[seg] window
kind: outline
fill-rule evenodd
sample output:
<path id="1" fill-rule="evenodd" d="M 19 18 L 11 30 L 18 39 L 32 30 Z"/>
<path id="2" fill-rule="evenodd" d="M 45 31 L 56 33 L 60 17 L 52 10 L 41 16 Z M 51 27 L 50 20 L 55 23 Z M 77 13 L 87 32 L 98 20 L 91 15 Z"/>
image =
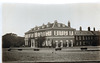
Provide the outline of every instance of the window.
<path id="1" fill-rule="evenodd" d="M 84 41 L 84 37 L 83 35 L 83 39 Z"/>
<path id="2" fill-rule="evenodd" d="M 90 37 L 88 35 L 88 40 L 90 40 Z"/>
<path id="3" fill-rule="evenodd" d="M 92 35 L 91 38 L 92 39 L 93 39 Z"/>
<path id="4" fill-rule="evenodd" d="M 42 36 L 45 36 L 45 32 L 41 32 L 43 33 Z"/>
<path id="5" fill-rule="evenodd" d="M 87 36 L 86 39 L 87 41 Z"/>
<path id="6" fill-rule="evenodd" d="M 69 35 L 73 35 L 73 31 L 69 31 Z"/>
<path id="7" fill-rule="evenodd" d="M 79 36 L 79 40 L 81 40 L 81 36 Z"/>
<path id="8" fill-rule="evenodd" d="M 63 35 L 65 35 L 65 31 L 63 31 Z"/>
<path id="9" fill-rule="evenodd" d="M 47 36 L 51 36 L 51 31 L 47 31 Z"/>
<path id="10" fill-rule="evenodd" d="M 48 32 L 46 30 L 46 36 L 48 36 Z"/>
<path id="11" fill-rule="evenodd" d="M 78 40 L 78 36 L 76 36 L 76 40 Z"/>
<path id="12" fill-rule="evenodd" d="M 28 34 L 29 39 L 30 38 L 30 34 Z"/>
<path id="13" fill-rule="evenodd" d="M 37 37 L 37 31 L 35 34 L 35 37 Z"/>
<path id="14" fill-rule="evenodd" d="M 25 39 L 25 45 L 28 45 L 28 39 Z"/>
<path id="15" fill-rule="evenodd" d="M 68 31 L 67 32 L 66 30 L 65 35 L 68 35 Z"/>
<path id="16" fill-rule="evenodd" d="M 38 31 L 40 29 L 38 26 Z"/>
<path id="17" fill-rule="evenodd" d="M 65 27 L 64 23 L 62 26 Z"/>
<path id="18" fill-rule="evenodd" d="M 85 45 L 85 42 L 83 42 L 83 45 Z"/>
<path id="19" fill-rule="evenodd" d="M 56 31 L 54 31 L 54 35 L 56 35 Z"/>
<path id="20" fill-rule="evenodd" d="M 63 31 L 62 30 L 62 35 L 64 35 Z"/>
<path id="21" fill-rule="evenodd" d="M 59 35 L 59 31 L 57 31 L 57 35 Z"/>
<path id="22" fill-rule="evenodd" d="M 82 44 L 80 40 L 80 46 Z"/>
<path id="23" fill-rule="evenodd" d="M 72 35 L 74 35 L 74 32 L 72 30 Z"/>
<path id="24" fill-rule="evenodd" d="M 46 26 L 49 27 L 49 25 Z"/>
<path id="25" fill-rule="evenodd" d="M 71 31 L 69 31 L 69 35 L 71 35 Z"/>
<path id="26" fill-rule="evenodd" d="M 37 36 L 40 36 L 40 32 L 36 33 L 39 35 Z"/>
<path id="27" fill-rule="evenodd" d="M 60 24 L 58 24 L 58 27 L 60 27 Z"/>
<path id="28" fill-rule="evenodd" d="M 26 33 L 25 38 L 28 38 Z"/>
<path id="29" fill-rule="evenodd" d="M 31 34 L 31 38 L 33 38 L 33 34 Z"/>
<path id="30" fill-rule="evenodd" d="M 59 31 L 59 35 L 61 35 L 61 31 Z"/>

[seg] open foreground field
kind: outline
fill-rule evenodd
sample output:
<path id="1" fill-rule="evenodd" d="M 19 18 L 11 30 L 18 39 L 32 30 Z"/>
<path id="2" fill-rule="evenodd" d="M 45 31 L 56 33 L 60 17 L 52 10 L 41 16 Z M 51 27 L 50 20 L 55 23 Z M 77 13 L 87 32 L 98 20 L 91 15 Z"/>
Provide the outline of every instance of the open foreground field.
<path id="1" fill-rule="evenodd" d="M 65 48 L 60 51 L 55 51 L 55 49 L 51 48 L 52 49 L 46 48 L 42 49 L 41 47 L 40 51 L 34 51 L 31 49 L 30 49 L 19 51 L 17 49 L 9 51 L 7 50 L 9 49 L 3 49 L 3 62 L 6 63 L 7 62 L 8 63 L 12 63 L 10 62 L 15 63 L 20 63 L 35 62 L 70 62 L 68 63 L 73 62 L 74 63 L 75 62 L 80 63 L 84 62 L 87 63 L 84 61 L 89 61 L 90 63 L 94 63 L 95 62 L 99 63 L 100 59 L 100 51 L 96 49 L 90 48 L 90 50 L 86 51 L 82 51 L 78 48 L 66 48 L 68 49 Z"/>

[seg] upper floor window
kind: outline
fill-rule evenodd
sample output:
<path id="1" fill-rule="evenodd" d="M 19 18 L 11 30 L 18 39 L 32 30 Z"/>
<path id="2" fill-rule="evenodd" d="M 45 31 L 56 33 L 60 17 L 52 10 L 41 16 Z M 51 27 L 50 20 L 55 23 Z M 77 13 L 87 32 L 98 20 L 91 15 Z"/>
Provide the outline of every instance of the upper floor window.
<path id="1" fill-rule="evenodd" d="M 65 27 L 64 23 L 62 26 Z"/>
<path id="2" fill-rule="evenodd" d="M 38 26 L 38 31 L 40 29 Z"/>
<path id="3" fill-rule="evenodd" d="M 69 31 L 69 35 L 73 35 L 73 31 Z"/>
<path id="4" fill-rule="evenodd" d="M 61 31 L 61 35 L 63 35 L 63 31 Z"/>
<path id="5" fill-rule="evenodd" d="M 88 40 L 90 40 L 90 36 L 88 36 Z"/>
<path id="6" fill-rule="evenodd" d="M 62 25 L 58 24 L 58 28 L 59 27 Z"/>
<path id="7" fill-rule="evenodd" d="M 68 35 L 68 31 L 65 31 L 65 35 Z"/>
<path id="8" fill-rule="evenodd" d="M 35 37 L 37 37 L 37 31 L 35 34 Z"/>
<path id="9" fill-rule="evenodd" d="M 85 38 L 87 41 L 87 36 Z"/>
<path id="10" fill-rule="evenodd" d="M 78 36 L 76 36 L 76 40 L 78 40 Z"/>
<path id="11" fill-rule="evenodd" d="M 57 35 L 59 35 L 59 31 L 57 31 Z"/>
<path id="12" fill-rule="evenodd" d="M 25 38 L 28 38 L 28 34 L 27 35 L 26 33 Z"/>
<path id="13" fill-rule="evenodd" d="M 81 36 L 79 36 L 79 40 L 81 40 Z"/>
<path id="14" fill-rule="evenodd" d="M 33 38 L 33 34 L 31 34 L 31 38 Z"/>
<path id="15" fill-rule="evenodd" d="M 83 41 L 85 39 L 83 35 Z"/>

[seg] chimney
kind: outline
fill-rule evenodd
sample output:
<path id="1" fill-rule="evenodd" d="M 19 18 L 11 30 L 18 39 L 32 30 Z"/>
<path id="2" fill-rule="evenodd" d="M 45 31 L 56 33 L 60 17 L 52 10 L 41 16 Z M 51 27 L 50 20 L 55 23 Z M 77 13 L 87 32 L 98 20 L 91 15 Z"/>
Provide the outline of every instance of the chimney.
<path id="1" fill-rule="evenodd" d="M 80 31 L 82 31 L 82 27 L 80 25 Z"/>
<path id="2" fill-rule="evenodd" d="M 95 31 L 95 27 L 94 26 L 93 31 Z"/>
<path id="3" fill-rule="evenodd" d="M 68 21 L 68 27 L 70 27 L 70 21 Z"/>
<path id="4" fill-rule="evenodd" d="M 57 23 L 57 20 L 55 20 L 54 23 Z"/>
<path id="5" fill-rule="evenodd" d="M 88 31 L 90 31 L 90 27 L 88 27 Z"/>

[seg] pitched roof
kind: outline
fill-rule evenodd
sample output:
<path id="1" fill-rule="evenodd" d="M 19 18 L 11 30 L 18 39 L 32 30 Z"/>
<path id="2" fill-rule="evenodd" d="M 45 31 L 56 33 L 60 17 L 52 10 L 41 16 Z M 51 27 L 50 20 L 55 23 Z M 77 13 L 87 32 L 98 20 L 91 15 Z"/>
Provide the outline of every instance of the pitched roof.
<path id="1" fill-rule="evenodd" d="M 62 29 L 75 29 L 70 27 L 69 27 L 64 24 L 60 23 L 59 24 L 56 20 L 54 23 L 47 22 L 49 23 L 45 25 L 44 23 L 42 26 L 37 26 L 33 28 L 27 32 L 25 33 L 33 32 L 37 30 L 40 30 L 53 28 L 55 29 L 55 28 L 59 29 L 57 28 Z"/>
<path id="2" fill-rule="evenodd" d="M 76 34 L 74 35 L 92 35 L 94 34 L 90 31 L 76 31 Z"/>
<path id="3" fill-rule="evenodd" d="M 93 31 L 91 32 L 95 35 L 100 35 L 100 32 L 98 31 Z"/>

